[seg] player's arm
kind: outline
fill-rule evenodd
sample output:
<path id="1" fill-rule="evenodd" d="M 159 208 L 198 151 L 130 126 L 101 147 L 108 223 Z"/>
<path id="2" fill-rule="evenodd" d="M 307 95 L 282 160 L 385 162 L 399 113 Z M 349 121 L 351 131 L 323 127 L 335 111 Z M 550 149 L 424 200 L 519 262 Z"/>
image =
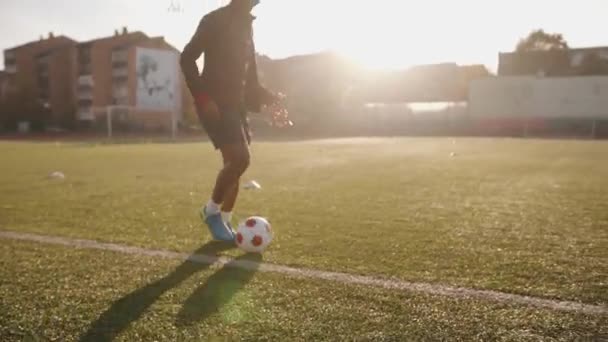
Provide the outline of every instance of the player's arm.
<path id="1" fill-rule="evenodd" d="M 209 18 L 204 17 L 200 22 L 194 34 L 181 53 L 180 64 L 188 87 L 198 107 L 205 112 L 214 112 L 217 107 L 205 90 L 201 80 L 199 70 L 196 62 L 209 46 L 213 35 L 211 22 Z"/>
<path id="2" fill-rule="evenodd" d="M 252 42 L 252 48 L 249 55 L 249 65 L 246 84 L 247 94 L 247 99 L 248 106 L 251 111 L 257 112 L 261 111 L 261 107 L 272 105 L 278 101 L 278 96 L 268 90 L 260 84 L 258 76 L 257 61 L 256 62 L 255 49 Z"/>

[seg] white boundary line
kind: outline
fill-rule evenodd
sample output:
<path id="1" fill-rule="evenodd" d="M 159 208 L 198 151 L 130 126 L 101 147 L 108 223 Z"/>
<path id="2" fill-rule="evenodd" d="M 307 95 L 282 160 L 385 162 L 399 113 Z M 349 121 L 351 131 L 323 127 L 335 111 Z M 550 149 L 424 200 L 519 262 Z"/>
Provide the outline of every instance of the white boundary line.
<path id="1" fill-rule="evenodd" d="M 516 304 L 540 308 L 593 315 L 608 315 L 608 306 L 587 304 L 567 301 L 552 300 L 488 290 L 480 290 L 425 283 L 418 283 L 347 274 L 309 269 L 302 269 L 244 260 L 234 260 L 230 258 L 201 255 L 195 255 L 159 250 L 152 250 L 116 244 L 105 243 L 89 240 L 73 239 L 61 237 L 4 231 L 0 231 L 0 238 L 6 239 L 26 241 L 85 249 L 95 249 L 133 255 L 192 261 L 197 263 L 265 272 L 277 273 L 299 278 L 318 279 L 354 285 L 358 285 L 441 296 L 459 299 L 476 299 L 511 304 Z"/>

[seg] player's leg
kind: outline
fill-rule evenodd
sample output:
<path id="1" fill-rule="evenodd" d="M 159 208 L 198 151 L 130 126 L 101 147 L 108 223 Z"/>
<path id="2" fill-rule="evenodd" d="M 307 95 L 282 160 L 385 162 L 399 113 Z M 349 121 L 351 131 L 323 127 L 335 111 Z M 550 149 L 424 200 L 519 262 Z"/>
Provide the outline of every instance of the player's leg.
<path id="1" fill-rule="evenodd" d="M 224 241 L 230 241 L 234 239 L 233 231 L 225 224 L 221 214 L 221 207 L 226 195 L 240 177 L 241 173 L 241 169 L 245 169 L 248 164 L 248 150 L 243 152 L 242 144 L 243 137 L 239 136 L 240 120 L 229 112 L 222 112 L 220 119 L 216 121 L 211 121 L 204 118 L 201 120 L 215 148 L 221 152 L 224 162 L 223 167 L 216 178 L 215 184 L 211 198 L 206 205 L 201 208 L 201 217 L 208 227 L 214 239 Z"/>
<path id="2" fill-rule="evenodd" d="M 233 241 L 234 237 L 234 234 L 231 228 L 225 224 L 221 214 L 221 207 L 225 194 L 230 187 L 231 186 L 233 177 L 230 175 L 234 174 L 230 166 L 224 163 L 224 166 L 217 176 L 216 181 L 212 195 L 212 197 L 208 202 L 201 210 L 201 217 L 208 227 L 214 239 L 222 241 Z M 222 155 L 226 154 L 222 149 Z"/>
<path id="3" fill-rule="evenodd" d="M 221 207 L 222 215 L 224 221 L 229 227 L 232 219 L 232 214 L 235 206 L 239 191 L 240 185 L 240 178 L 226 193 L 224 196 L 224 200 Z"/>
<path id="4" fill-rule="evenodd" d="M 223 117 L 220 125 L 218 125 L 213 141 L 216 148 L 220 150 L 222 154 L 224 165 L 222 169 L 218 175 L 211 199 L 204 210 L 206 221 L 211 218 L 214 223 L 207 222 L 213 233 L 218 230 L 223 237 L 223 231 L 232 231 L 230 226 L 226 224 L 222 218 L 221 211 L 231 210 L 224 214 L 224 216 L 230 216 L 238 195 L 239 179 L 249 166 L 250 158 L 248 143 L 248 137 L 244 132 L 240 116 L 232 115 L 231 117 L 229 112 Z"/>
<path id="5" fill-rule="evenodd" d="M 207 218 L 214 216 L 221 216 L 221 211 L 226 211 L 231 212 L 235 202 L 238 190 L 238 183 L 241 176 L 249 165 L 249 152 L 247 146 L 241 143 L 234 143 L 219 147 L 224 160 L 224 166 L 217 176 L 211 199 L 204 209 L 204 213 Z"/>
<path id="6" fill-rule="evenodd" d="M 250 153 L 247 145 L 244 141 L 242 142 L 226 145 L 220 148 L 224 161 L 224 167 L 218 176 L 212 199 L 223 204 L 222 209 L 225 211 L 232 211 L 237 198 L 240 178 L 248 168 L 250 163 Z"/>
<path id="7" fill-rule="evenodd" d="M 238 141 L 238 152 L 229 153 L 228 155 L 224 154 L 224 164 L 233 163 L 241 166 L 239 171 L 240 175 L 239 177 L 227 191 L 224 195 L 221 209 L 224 222 L 231 228 L 232 215 L 240 189 L 240 178 L 248 168 L 250 159 L 249 145 L 251 140 L 248 128 L 246 121 L 240 120 L 237 128 L 235 124 L 235 135 L 238 135 L 238 139 L 232 139 Z"/>

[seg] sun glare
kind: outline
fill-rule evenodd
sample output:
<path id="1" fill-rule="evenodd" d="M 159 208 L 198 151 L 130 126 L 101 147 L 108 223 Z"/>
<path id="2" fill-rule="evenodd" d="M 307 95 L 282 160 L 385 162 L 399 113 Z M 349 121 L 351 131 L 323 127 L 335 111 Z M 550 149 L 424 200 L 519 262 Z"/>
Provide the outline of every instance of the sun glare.
<path id="1" fill-rule="evenodd" d="M 335 51 L 361 65 L 373 69 L 402 69 L 417 64 L 438 61 L 438 49 L 434 46 L 424 47 L 428 41 L 436 41 L 439 37 L 439 27 L 420 17 L 420 13 L 432 11 L 426 4 L 378 0 L 373 3 L 358 1 L 347 2 L 310 0 L 307 6 L 297 5 L 297 12 L 293 4 L 289 5 L 285 2 L 272 4 L 273 8 L 263 2 L 258 10 L 263 31 L 258 31 L 259 35 L 269 37 L 279 42 L 283 50 L 299 50 L 308 47 L 324 47 L 329 50 Z M 282 34 L 276 34 L 277 27 L 282 28 Z M 271 20 L 274 26 L 269 26 Z"/>

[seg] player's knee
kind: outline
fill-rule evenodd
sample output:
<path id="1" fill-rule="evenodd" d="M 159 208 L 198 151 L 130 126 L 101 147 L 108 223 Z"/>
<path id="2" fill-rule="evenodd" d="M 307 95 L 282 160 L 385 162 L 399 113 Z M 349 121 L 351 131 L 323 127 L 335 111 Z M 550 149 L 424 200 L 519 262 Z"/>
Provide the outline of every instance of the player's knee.
<path id="1" fill-rule="evenodd" d="M 237 166 L 239 173 L 239 175 L 241 175 L 249 168 L 250 164 L 250 155 L 247 153 L 245 153 L 240 156 L 237 161 Z"/>
<path id="2" fill-rule="evenodd" d="M 240 177 L 248 168 L 250 164 L 250 159 L 249 155 L 241 155 L 231 160 L 225 164 L 224 169 L 227 172 L 234 175 L 236 177 Z"/>

